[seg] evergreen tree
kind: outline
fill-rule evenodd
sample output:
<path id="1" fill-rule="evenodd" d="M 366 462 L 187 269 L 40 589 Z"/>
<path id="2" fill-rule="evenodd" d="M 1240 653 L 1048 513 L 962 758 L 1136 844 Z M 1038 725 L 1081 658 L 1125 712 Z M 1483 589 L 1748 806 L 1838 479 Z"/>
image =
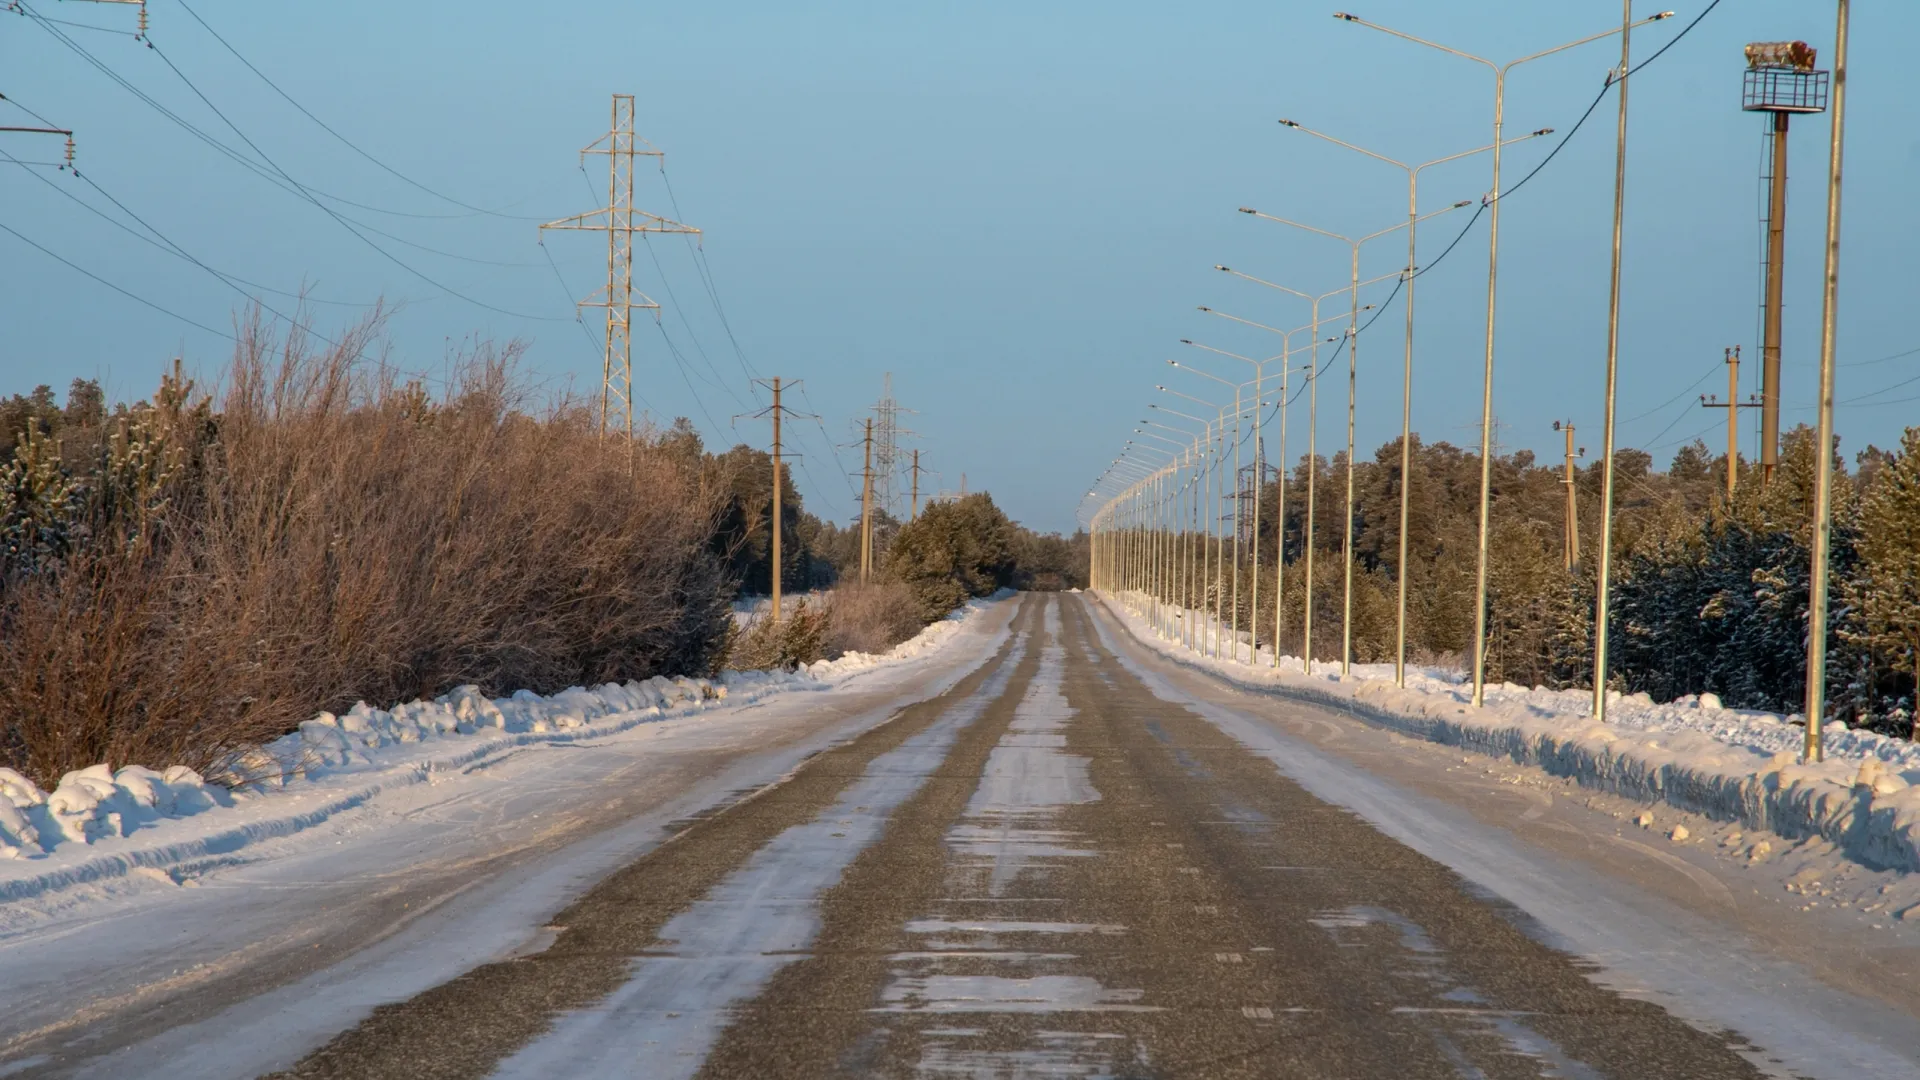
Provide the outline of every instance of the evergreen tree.
<path id="1" fill-rule="evenodd" d="M 1906 428 L 1899 453 L 1881 461 L 1860 502 L 1857 571 L 1847 579 L 1845 593 L 1849 606 L 1856 610 L 1864 627 L 1855 640 L 1884 659 L 1891 669 L 1893 704 L 1886 719 L 1914 734 L 1920 717 L 1920 621 L 1920 427 Z"/>

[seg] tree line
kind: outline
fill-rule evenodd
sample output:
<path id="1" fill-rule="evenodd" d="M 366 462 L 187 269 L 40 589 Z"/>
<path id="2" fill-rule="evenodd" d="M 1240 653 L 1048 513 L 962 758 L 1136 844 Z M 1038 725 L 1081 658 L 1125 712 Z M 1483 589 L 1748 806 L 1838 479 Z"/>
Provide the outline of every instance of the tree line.
<path id="1" fill-rule="evenodd" d="M 1726 497 L 1727 460 L 1697 441 L 1680 448 L 1662 472 L 1644 450 L 1620 449 L 1615 457 L 1613 624 L 1609 642 L 1613 687 L 1663 700 L 1712 691 L 1730 706 L 1793 713 L 1804 700 L 1814 462 L 1814 432 L 1803 426 L 1786 433 L 1777 474 L 1764 483 L 1758 466 L 1736 459 L 1735 494 Z M 1832 545 L 1833 591 L 1827 697 L 1835 719 L 1888 732 L 1913 733 L 1917 667 L 1920 663 L 1920 428 L 1908 428 L 1895 450 L 1867 447 L 1849 463 L 1835 457 Z M 1492 680 L 1561 688 L 1591 685 L 1601 468 L 1575 466 L 1572 484 L 1579 523 L 1578 560 L 1569 568 L 1565 559 L 1566 467 L 1520 450 L 1492 462 L 1487 667 Z M 1408 576 L 1409 656 L 1432 663 L 1458 664 L 1472 653 L 1480 472 L 1478 455 L 1445 442 L 1423 443 L 1416 435 L 1411 453 Z M 1346 460 L 1340 456 L 1300 461 L 1288 474 L 1283 514 L 1278 483 L 1266 483 L 1259 540 L 1264 567 L 1283 557 L 1290 653 L 1300 651 L 1307 545 L 1315 549 L 1314 655 L 1340 655 Z M 1395 644 L 1401 442 L 1395 438 L 1355 468 L 1353 645 L 1357 662 L 1391 661 Z M 1273 589 L 1268 586 L 1259 613 L 1241 612 L 1270 639 Z M 1315 477 L 1314 534 L 1306 535 L 1308 474 Z"/>

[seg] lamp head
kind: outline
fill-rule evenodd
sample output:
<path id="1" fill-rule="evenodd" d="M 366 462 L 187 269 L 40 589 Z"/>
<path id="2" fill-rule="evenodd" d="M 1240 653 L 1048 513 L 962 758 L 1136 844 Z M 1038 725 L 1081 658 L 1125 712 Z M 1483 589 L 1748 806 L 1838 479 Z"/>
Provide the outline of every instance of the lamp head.
<path id="1" fill-rule="evenodd" d="M 1217 264 L 1213 267 L 1217 270 L 1224 272 L 1231 272 L 1229 267 Z"/>
<path id="2" fill-rule="evenodd" d="M 1238 212 L 1251 215 L 1258 213 L 1255 209 L 1244 207 L 1238 208 Z"/>
<path id="3" fill-rule="evenodd" d="M 1206 306 L 1202 305 L 1197 307 L 1197 310 L 1204 312 L 1211 312 L 1211 309 Z"/>
<path id="4" fill-rule="evenodd" d="M 1452 204 L 1452 208 L 1461 208 L 1472 204 L 1473 200 L 1462 200 Z"/>
<path id="5" fill-rule="evenodd" d="M 1360 21 L 1358 16 L 1344 12 L 1335 12 L 1333 17 L 1340 20 L 1352 22 L 1356 22 Z"/>
<path id="6" fill-rule="evenodd" d="M 1553 134 L 1556 129 L 1549 127 L 1544 127 L 1531 133 L 1531 135 L 1537 137 Z"/>
<path id="7" fill-rule="evenodd" d="M 1298 129 L 1302 126 L 1296 122 L 1283 118 L 1278 121 L 1279 124 L 1286 127 Z"/>
<path id="8" fill-rule="evenodd" d="M 1191 345 L 1194 343 L 1189 339 L 1179 339 L 1181 344 L 1186 344 Z"/>

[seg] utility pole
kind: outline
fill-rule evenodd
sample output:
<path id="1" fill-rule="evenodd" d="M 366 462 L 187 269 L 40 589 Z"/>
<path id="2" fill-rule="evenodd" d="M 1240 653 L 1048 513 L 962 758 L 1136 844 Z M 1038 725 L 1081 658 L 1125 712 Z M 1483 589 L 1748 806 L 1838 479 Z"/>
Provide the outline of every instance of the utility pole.
<path id="1" fill-rule="evenodd" d="M 795 414 L 782 403 L 783 390 L 801 385 L 800 381 L 784 382 L 779 376 L 768 380 L 753 380 L 755 384 L 769 387 L 772 394 L 772 405 L 751 416 L 756 417 L 771 417 L 772 437 L 771 457 L 773 486 L 772 493 L 771 550 L 771 615 L 776 623 L 780 620 L 784 565 L 783 558 L 783 467 L 782 420 L 784 413 L 812 417 L 812 414 Z"/>
<path id="2" fill-rule="evenodd" d="M 911 490 L 910 521 L 917 520 L 919 481 L 921 470 L 919 462 L 919 450 L 915 448 L 912 452 L 911 479 Z"/>
<path id="3" fill-rule="evenodd" d="M 1762 416 L 1761 466 L 1763 483 L 1770 483 L 1778 464 L 1785 216 L 1787 193 L 1787 159 L 1789 119 L 1793 113 L 1820 113 L 1827 108 L 1828 72 L 1815 70 L 1817 52 L 1802 41 L 1751 43 L 1744 50 L 1748 66 L 1743 79 L 1743 111 L 1771 113 L 1765 270 L 1761 400 Z"/>
<path id="4" fill-rule="evenodd" d="M 861 582 L 866 584 L 870 580 L 873 549 L 872 540 L 873 465 L 872 461 L 873 439 L 873 422 L 871 418 L 865 420 L 863 480 L 861 511 Z"/>
<path id="5" fill-rule="evenodd" d="M 1566 489 L 1565 518 L 1563 556 L 1564 567 L 1570 572 L 1579 562 L 1579 527 L 1576 492 L 1576 457 L 1584 457 L 1584 448 L 1575 448 L 1575 425 L 1570 421 L 1554 421 L 1553 430 L 1564 432 L 1566 461 L 1563 483 Z"/>
<path id="6" fill-rule="evenodd" d="M 1816 474 L 1815 501 L 1810 567 L 1804 760 L 1824 761 L 1822 724 L 1824 719 L 1832 469 L 1833 455 L 1835 334 L 1837 314 L 1847 57 L 1851 0 L 1838 0 L 1833 73 L 1833 104 L 1831 124 L 1821 342 L 1819 408 L 1815 448 Z"/>
<path id="7" fill-rule="evenodd" d="M 1725 408 L 1728 412 L 1726 466 L 1726 496 L 1730 507 L 1736 491 L 1738 456 L 1737 415 L 1740 408 L 1764 408 L 1764 402 L 1760 400 L 1738 401 L 1738 375 L 1740 363 L 1740 346 L 1734 346 L 1726 349 L 1725 358 L 1729 373 L 1728 398 L 1724 403 L 1719 401 L 1716 395 L 1701 395 L 1702 408 Z"/>
<path id="8" fill-rule="evenodd" d="M 781 379 L 775 376 L 771 381 L 772 404 L 771 408 L 772 448 L 771 455 L 772 477 L 771 566 L 771 614 L 775 623 L 779 623 L 784 565 L 782 557 L 783 510 L 782 501 L 781 448 Z"/>
<path id="9" fill-rule="evenodd" d="M 663 158 L 664 154 L 634 136 L 634 95 L 616 94 L 612 96 L 612 118 L 609 133 L 581 151 L 583 165 L 587 154 L 603 154 L 609 157 L 608 206 L 539 226 L 541 230 L 601 231 L 607 233 L 607 285 L 577 305 L 606 309 L 603 385 L 599 419 L 601 435 L 607 432 L 611 410 L 617 407 L 623 414 L 629 443 L 633 435 L 630 312 L 635 308 L 659 310 L 658 304 L 632 288 L 632 246 L 634 233 L 700 233 L 699 229 L 633 208 L 633 159 L 640 156 Z"/>

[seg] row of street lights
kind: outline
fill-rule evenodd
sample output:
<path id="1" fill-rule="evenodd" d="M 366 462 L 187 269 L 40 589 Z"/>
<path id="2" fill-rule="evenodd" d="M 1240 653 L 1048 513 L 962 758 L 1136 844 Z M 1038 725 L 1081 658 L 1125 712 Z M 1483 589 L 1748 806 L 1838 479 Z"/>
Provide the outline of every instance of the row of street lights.
<path id="1" fill-rule="evenodd" d="M 1240 212 L 1346 243 L 1351 251 L 1348 287 L 1316 296 L 1217 265 L 1228 274 L 1310 302 L 1313 321 L 1291 332 L 1203 307 L 1199 310 L 1282 336 L 1282 354 L 1259 360 L 1183 339 L 1181 343 L 1249 363 L 1255 370 L 1251 383 L 1237 383 L 1171 360 L 1169 364 L 1233 388 L 1234 534 L 1230 547 L 1216 534 L 1217 512 L 1208 520 L 1200 563 L 1195 567 L 1190 546 L 1154 548 L 1139 530 L 1169 525 L 1184 533 L 1186 524 L 1167 517 L 1170 506 L 1199 515 L 1206 501 L 1221 502 L 1214 449 L 1226 435 L 1224 404 L 1213 421 L 1189 416 L 1203 431 L 1185 444 L 1153 436 L 1179 449 L 1165 462 L 1148 466 L 1123 453 L 1087 493 L 1090 500 L 1105 500 L 1089 519 L 1095 538 L 1097 588 L 1127 588 L 1181 574 L 1182 607 L 1190 611 L 1191 570 L 1212 575 L 1214 627 L 1206 647 L 1218 656 L 1220 632 L 1225 631 L 1239 660 L 1240 501 L 1250 496 L 1254 503 L 1251 606 L 1259 611 L 1259 517 L 1265 468 L 1261 440 L 1265 407 L 1264 364 L 1281 359 L 1279 506 L 1285 508 L 1285 431 L 1292 334 L 1307 330 L 1313 334 L 1310 372 L 1309 462 L 1314 462 L 1320 346 L 1320 315 L 1320 302 L 1345 292 L 1350 300 L 1346 342 L 1349 362 L 1341 673 L 1351 671 L 1355 444 L 1354 422 L 1361 287 L 1397 277 L 1406 295 L 1396 619 L 1395 681 L 1405 683 L 1411 463 L 1411 420 L 1417 227 L 1423 221 L 1474 204 L 1468 199 L 1423 215 L 1418 212 L 1418 178 L 1427 168 L 1490 152 L 1492 183 L 1481 203 L 1489 215 L 1489 253 L 1482 394 L 1472 702 L 1485 703 L 1492 451 L 1492 407 L 1500 231 L 1502 151 L 1509 146 L 1553 133 L 1545 127 L 1511 139 L 1503 136 L 1506 75 L 1520 65 L 1617 35 L 1621 44 L 1620 68 L 1609 76 L 1620 90 L 1607 347 L 1601 529 L 1596 604 L 1593 715 L 1605 720 L 1619 304 L 1631 31 L 1674 16 L 1670 10 L 1635 20 L 1631 0 L 1624 0 L 1620 26 L 1500 63 L 1344 13 L 1334 17 L 1482 65 L 1494 74 L 1493 138 L 1487 145 L 1414 165 L 1284 119 L 1282 125 L 1404 170 L 1408 179 L 1407 221 L 1355 238 L 1244 207 Z M 1838 3 L 1818 446 L 1831 446 L 1833 322 L 1837 293 L 1839 182 L 1843 127 L 1848 0 Z M 1811 625 L 1825 625 L 1829 453 L 1819 453 Z M 1359 250 L 1365 243 L 1401 229 L 1408 231 L 1406 268 L 1363 283 L 1359 276 Z M 1825 635 L 1809 634 L 1807 757 L 1818 757 Z M 1315 473 L 1310 465 L 1308 476 L 1302 664 L 1310 671 L 1312 644 Z M 1251 493 L 1240 490 L 1240 421 L 1248 414 L 1241 394 L 1251 384 L 1255 470 Z M 1284 575 L 1276 568 L 1273 663 L 1278 666 L 1284 621 Z M 1251 633 L 1247 663 L 1256 659 L 1258 634 Z M 1218 615 L 1222 601 L 1233 604 L 1230 620 Z M 1147 564 L 1126 562 L 1129 555 L 1145 555 Z M 1233 562 L 1230 589 L 1222 562 Z"/>

